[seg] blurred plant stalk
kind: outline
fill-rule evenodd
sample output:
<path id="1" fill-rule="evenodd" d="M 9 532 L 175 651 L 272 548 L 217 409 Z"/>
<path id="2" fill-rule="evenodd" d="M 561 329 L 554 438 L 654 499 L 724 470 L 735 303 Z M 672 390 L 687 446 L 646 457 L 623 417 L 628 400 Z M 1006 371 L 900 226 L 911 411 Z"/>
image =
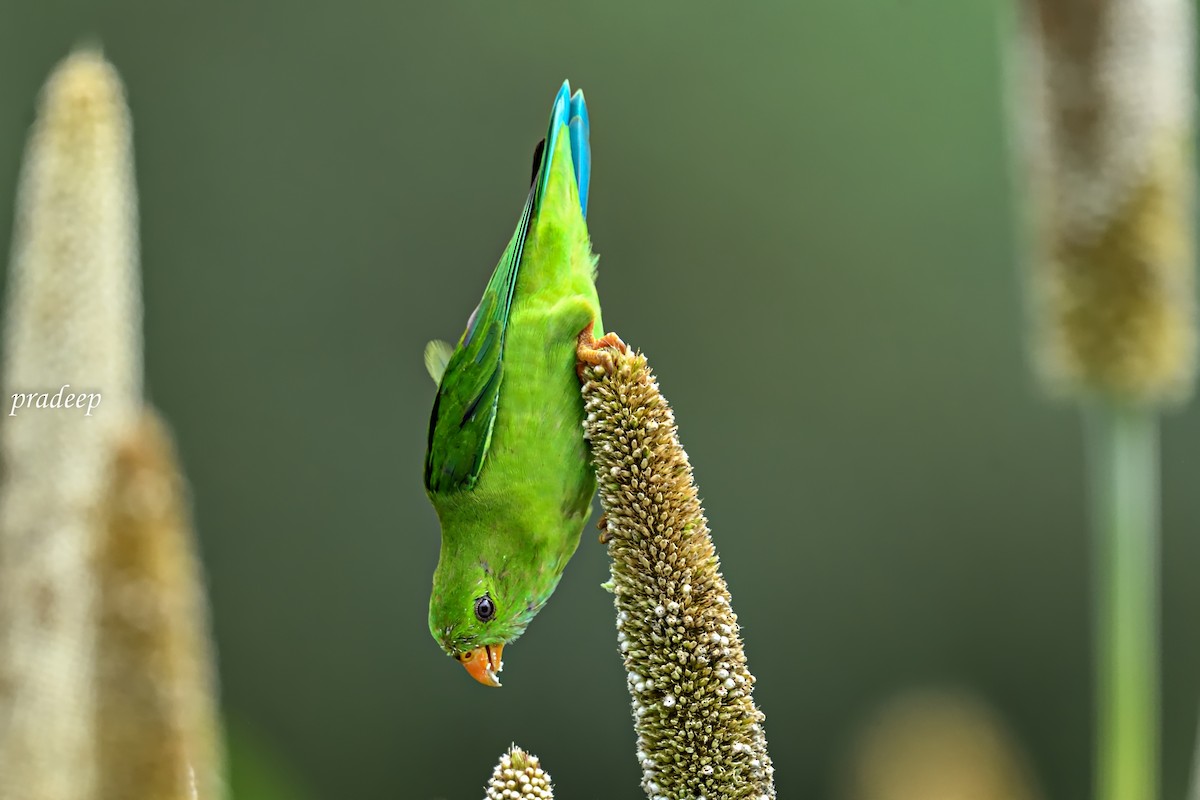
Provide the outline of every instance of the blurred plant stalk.
<path id="1" fill-rule="evenodd" d="M 765 800 L 776 797 L 762 714 L 751 699 L 755 677 L 749 672 L 737 620 L 698 496 L 688 458 L 679 441 L 674 416 L 642 354 L 625 352 L 624 347 L 607 349 L 609 363 L 584 370 L 585 433 L 592 451 L 605 523 L 602 541 L 608 542 L 618 634 L 633 710 L 643 788 L 648 798 L 702 798 L 730 800 Z"/>
<path id="2" fill-rule="evenodd" d="M 1194 752 L 1193 757 L 1192 772 L 1190 778 L 1190 785 L 1188 797 L 1189 800 L 1200 800 L 1200 724 L 1198 724 L 1193 744 Z"/>
<path id="3" fill-rule="evenodd" d="M 21 173 L 5 314 L 5 345 L 1 381 L 6 401 L 15 393 L 55 393 L 63 385 L 101 397 L 90 416 L 78 408 L 26 407 L 0 417 L 0 652 L 0 800 L 95 800 L 220 798 L 221 757 L 214 712 L 206 613 L 186 508 L 186 495 L 167 432 L 143 403 L 142 316 L 130 118 L 119 76 L 98 51 L 84 48 L 59 63 L 43 90 Z"/>
<path id="4" fill-rule="evenodd" d="M 1017 59 L 1018 101 L 1015 105 L 1025 158 L 1030 252 L 1029 284 L 1034 358 L 1050 391 L 1078 401 L 1083 409 L 1092 506 L 1096 677 L 1095 796 L 1101 800 L 1156 800 L 1159 790 L 1159 512 L 1157 411 L 1188 398 L 1195 374 L 1192 85 L 1194 21 L 1191 0 L 1022 0 Z"/>
<path id="5" fill-rule="evenodd" d="M 96 651 L 97 715 L 94 732 L 98 750 L 98 799 L 138 798 L 218 800 L 223 794 L 222 749 L 215 701 L 215 682 L 209 650 L 207 608 L 199 562 L 195 553 L 185 486 L 169 431 L 149 408 L 116 448 L 102 517 L 105 523 L 93 562 L 99 589 Z"/>

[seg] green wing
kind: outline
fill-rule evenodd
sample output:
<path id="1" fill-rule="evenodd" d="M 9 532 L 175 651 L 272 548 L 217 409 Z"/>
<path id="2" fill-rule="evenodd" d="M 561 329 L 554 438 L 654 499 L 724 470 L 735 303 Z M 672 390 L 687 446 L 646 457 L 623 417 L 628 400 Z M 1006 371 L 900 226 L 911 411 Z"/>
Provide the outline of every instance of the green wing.
<path id="1" fill-rule="evenodd" d="M 520 261 L 533 210 L 535 191 L 531 189 L 516 230 L 486 288 L 482 299 L 469 319 L 463 335 L 445 367 L 431 415 L 425 471 L 425 486 L 430 493 L 472 489 L 477 481 L 490 443 L 496 417 L 504 364 L 504 344 Z"/>
<path id="2" fill-rule="evenodd" d="M 435 385 L 439 386 L 444 375 L 450 359 L 454 351 L 454 347 L 447 342 L 440 340 L 433 340 L 427 343 L 424 353 L 424 362 L 427 370 Z"/>

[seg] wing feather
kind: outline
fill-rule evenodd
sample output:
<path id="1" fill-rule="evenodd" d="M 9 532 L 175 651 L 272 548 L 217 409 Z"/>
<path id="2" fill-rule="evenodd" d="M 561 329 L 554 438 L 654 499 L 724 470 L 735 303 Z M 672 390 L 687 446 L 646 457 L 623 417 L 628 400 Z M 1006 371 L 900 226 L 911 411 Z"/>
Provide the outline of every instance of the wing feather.
<path id="1" fill-rule="evenodd" d="M 429 492 L 447 492 L 472 489 L 478 480 L 494 429 L 504 368 L 504 343 L 523 250 L 533 210 L 535 190 L 531 188 L 516 230 L 446 366 L 440 382 L 431 417 L 425 471 L 425 486 Z"/>

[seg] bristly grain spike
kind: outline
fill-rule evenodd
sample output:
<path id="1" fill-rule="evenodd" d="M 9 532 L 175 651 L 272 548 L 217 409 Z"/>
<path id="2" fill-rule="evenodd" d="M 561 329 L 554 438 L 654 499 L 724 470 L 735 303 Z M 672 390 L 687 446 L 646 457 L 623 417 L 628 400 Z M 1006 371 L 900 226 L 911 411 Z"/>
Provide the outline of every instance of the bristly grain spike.
<path id="1" fill-rule="evenodd" d="M 501 757 L 485 790 L 485 800 L 553 800 L 553 792 L 550 775 L 543 770 L 537 757 L 522 750 L 514 744 Z"/>
<path id="2" fill-rule="evenodd" d="M 679 441 L 672 411 L 662 395 L 644 357 L 613 346 L 611 366 L 584 367 L 585 433 L 591 447 L 607 528 L 618 636 L 632 700 L 644 789 L 648 796 L 750 799 L 775 798 L 773 770 L 763 726 L 764 716 L 751 699 L 754 677 L 748 669 L 737 620 L 697 493 L 688 459 Z"/>

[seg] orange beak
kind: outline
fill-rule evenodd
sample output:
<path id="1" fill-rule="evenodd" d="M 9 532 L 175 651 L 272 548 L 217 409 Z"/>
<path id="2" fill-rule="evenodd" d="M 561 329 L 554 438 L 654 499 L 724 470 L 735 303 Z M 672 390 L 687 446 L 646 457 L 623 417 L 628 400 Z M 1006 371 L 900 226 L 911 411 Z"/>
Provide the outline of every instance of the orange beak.
<path id="1" fill-rule="evenodd" d="M 504 644 L 497 645 L 484 645 L 469 652 L 459 653 L 456 658 L 473 678 L 484 685 L 497 687 L 501 685 L 496 675 L 502 668 L 501 656 Z"/>

